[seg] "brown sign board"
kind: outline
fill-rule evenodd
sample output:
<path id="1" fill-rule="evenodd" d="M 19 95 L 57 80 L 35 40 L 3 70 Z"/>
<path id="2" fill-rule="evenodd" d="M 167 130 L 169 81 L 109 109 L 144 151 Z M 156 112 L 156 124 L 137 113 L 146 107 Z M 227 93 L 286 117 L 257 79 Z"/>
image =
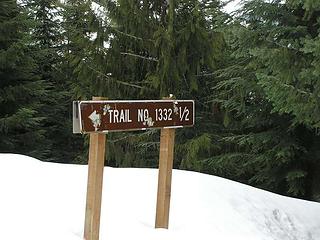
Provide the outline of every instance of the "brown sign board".
<path id="1" fill-rule="evenodd" d="M 142 100 L 98 101 L 80 101 L 74 102 L 74 122 L 73 120 L 74 133 L 106 132 L 117 131 L 140 130 L 155 128 L 174 128 L 190 126 L 194 126 L 195 105 L 193 100 Z"/>

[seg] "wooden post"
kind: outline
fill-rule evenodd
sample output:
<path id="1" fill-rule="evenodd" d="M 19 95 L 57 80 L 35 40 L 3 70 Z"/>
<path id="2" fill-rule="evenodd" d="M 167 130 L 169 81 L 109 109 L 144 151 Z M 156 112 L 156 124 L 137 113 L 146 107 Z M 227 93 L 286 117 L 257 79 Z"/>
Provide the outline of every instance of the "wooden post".
<path id="1" fill-rule="evenodd" d="M 161 128 L 160 145 L 159 168 L 158 183 L 157 202 L 155 228 L 164 228 L 168 229 L 169 221 L 170 198 L 171 196 L 171 185 L 173 162 L 174 149 L 175 129 L 173 128 Z"/>
<path id="2" fill-rule="evenodd" d="M 101 207 L 102 194 L 103 174 L 105 158 L 105 151 L 106 135 L 102 133 L 91 133 L 90 136 L 89 154 L 88 167 L 88 180 L 87 187 L 86 210 L 85 215 L 84 238 L 86 240 L 98 240 L 99 238 L 100 221 Z M 104 100 L 104 98 L 98 97 L 93 97 L 93 100 Z"/>

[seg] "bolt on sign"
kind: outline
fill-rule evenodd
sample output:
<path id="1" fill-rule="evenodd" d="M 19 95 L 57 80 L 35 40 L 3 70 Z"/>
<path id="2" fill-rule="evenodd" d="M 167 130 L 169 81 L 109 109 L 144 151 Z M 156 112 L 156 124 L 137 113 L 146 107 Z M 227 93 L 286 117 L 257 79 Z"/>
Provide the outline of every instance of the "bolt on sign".
<path id="1" fill-rule="evenodd" d="M 141 100 L 115 101 L 103 100 L 99 97 L 94 97 L 92 101 L 75 101 L 73 104 L 73 133 L 89 133 L 90 137 L 89 150 L 88 171 L 87 194 L 84 235 L 84 240 L 98 240 L 99 236 L 101 205 L 104 162 L 105 160 L 106 133 L 116 131 L 121 131 L 144 130 L 154 128 L 161 128 L 160 141 L 159 168 L 155 228 L 168 228 L 169 224 L 169 216 L 171 189 L 171 181 L 173 162 L 175 132 L 175 128 L 184 127 L 190 127 L 194 125 L 195 105 L 193 100 L 151 100 L 145 101 Z"/>
<path id="2" fill-rule="evenodd" d="M 108 132 L 117 131 L 142 130 L 153 128 L 160 128 L 167 127 L 176 128 L 194 125 L 194 100 L 154 100 L 150 101 L 134 100 L 132 101 L 84 101 L 74 102 L 74 111 L 76 112 L 74 121 L 80 124 L 74 124 L 74 133 Z"/>

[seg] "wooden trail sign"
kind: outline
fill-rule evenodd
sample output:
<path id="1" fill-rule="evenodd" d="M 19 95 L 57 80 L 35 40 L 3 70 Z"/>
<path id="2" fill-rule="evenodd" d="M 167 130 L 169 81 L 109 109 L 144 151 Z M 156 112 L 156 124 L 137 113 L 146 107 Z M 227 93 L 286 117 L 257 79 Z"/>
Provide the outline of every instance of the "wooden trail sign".
<path id="1" fill-rule="evenodd" d="M 88 170 L 87 190 L 86 203 L 85 219 L 84 232 L 84 240 L 99 240 L 100 222 L 101 207 L 102 195 L 103 175 L 105 156 L 106 134 L 92 133 L 90 135 L 89 149 Z M 102 100 L 102 98 L 94 97 L 93 100 Z"/>
<path id="2" fill-rule="evenodd" d="M 157 202 L 156 209 L 156 213 L 155 228 L 168 228 L 169 224 L 169 212 L 170 208 L 171 188 L 171 184 L 173 163 L 174 145 L 175 133 L 175 129 L 171 128 L 161 129 L 160 142 L 159 166 L 158 181 Z"/>
<path id="3" fill-rule="evenodd" d="M 104 98 L 94 97 L 92 101 L 77 101 L 73 103 L 73 133 L 90 133 L 87 193 L 84 238 L 86 240 L 98 240 L 99 236 L 101 205 L 102 194 L 103 172 L 105 155 L 106 133 L 114 131 L 120 131 L 143 130 L 153 128 L 161 128 L 160 145 L 159 166 L 158 185 L 156 215 L 155 228 L 168 228 L 169 224 L 169 216 L 171 189 L 171 184 L 173 161 L 175 132 L 175 128 L 190 126 L 194 126 L 195 116 L 195 106 L 193 100 L 175 100 L 171 99 L 159 100 L 148 100 L 116 101 L 102 100 Z"/>
<path id="4" fill-rule="evenodd" d="M 175 128 L 194 125 L 194 101 L 190 100 L 152 100 L 148 101 L 136 100 L 130 101 L 86 101 L 74 102 L 75 110 L 78 114 L 75 115 L 79 118 L 75 121 L 80 123 L 74 129 L 74 133 L 104 132 L 117 131 L 142 130 L 152 128 L 174 127 Z"/>

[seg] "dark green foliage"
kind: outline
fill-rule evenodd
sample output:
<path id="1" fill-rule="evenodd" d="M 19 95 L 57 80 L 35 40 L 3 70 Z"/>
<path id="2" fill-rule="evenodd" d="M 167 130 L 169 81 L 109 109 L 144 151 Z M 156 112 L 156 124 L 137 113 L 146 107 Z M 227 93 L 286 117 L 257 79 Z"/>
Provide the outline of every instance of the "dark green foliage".
<path id="1" fill-rule="evenodd" d="M 169 6 L 166 2 L 150 1 L 145 1 L 138 3 L 124 0 L 119 2 L 117 7 L 112 1 L 108 5 L 111 29 L 114 35 L 110 42 L 110 51 L 112 62 L 111 70 L 115 78 L 134 82 L 143 87 L 140 92 L 141 96 L 164 97 L 172 93 L 177 97 L 188 97 L 193 93 L 197 93 L 200 87 L 200 83 L 197 77 L 203 70 L 214 67 L 220 54 L 219 50 L 223 44 L 223 40 L 220 33 L 215 33 L 210 23 L 205 17 L 215 18 L 215 14 L 207 15 L 205 10 L 209 9 L 213 10 L 217 8 L 217 4 L 213 0 L 206 4 L 195 1 L 170 1 Z"/>
<path id="2" fill-rule="evenodd" d="M 43 127 L 48 131 L 45 136 L 47 140 L 50 151 L 47 155 L 45 160 L 49 161 L 68 162 L 74 162 L 80 151 L 79 150 L 82 144 L 79 137 L 72 134 L 72 95 L 71 82 L 68 78 L 68 72 L 65 67 L 66 61 L 64 58 L 65 51 L 61 23 L 61 19 L 58 17 L 61 13 L 61 9 L 58 5 L 57 1 L 53 0 L 27 0 L 26 5 L 29 11 L 29 16 L 33 21 L 32 37 L 33 45 L 33 49 L 35 53 L 35 59 L 38 65 L 38 73 L 48 86 L 47 97 L 42 100 L 43 106 L 41 110 L 46 117 Z"/>
<path id="3" fill-rule="evenodd" d="M 106 96 L 111 97 L 118 92 L 113 80 L 108 71 L 108 62 L 109 60 L 106 55 L 106 50 L 104 46 L 110 36 L 106 33 L 105 24 L 101 16 L 95 14 L 92 8 L 92 1 L 87 1 L 69 0 L 63 6 L 63 24 L 65 40 L 67 42 L 65 51 L 65 57 L 70 72 L 69 77 L 72 82 L 72 91 L 76 99 L 91 99 L 92 96 Z"/>
<path id="4" fill-rule="evenodd" d="M 215 70 L 220 64 L 224 42 L 222 34 L 215 31 L 216 17 L 220 15 L 218 3 L 214 1 L 172 1 L 168 3 L 164 1 L 135 1 L 121 0 L 116 2 L 112 1 L 98 2 L 102 7 L 102 13 L 98 14 L 92 10 L 90 1 L 69 1 L 65 8 L 66 29 L 68 29 L 70 50 L 68 56 L 73 69 L 74 87 L 79 98 L 88 99 L 93 95 L 105 96 L 111 99 L 159 99 L 172 93 L 178 98 L 186 99 L 190 98 L 201 99 L 211 91 L 205 75 Z M 159 131 L 152 131 L 148 133 L 125 133 L 109 134 L 110 141 L 117 144 L 110 144 L 109 164 L 117 166 L 157 166 L 159 139 Z M 188 152 L 188 159 L 184 160 L 185 154 L 181 155 L 177 154 L 176 165 L 184 168 L 200 170 L 198 158 L 201 154 L 204 142 L 208 144 L 205 149 L 211 148 L 201 123 L 196 130 L 189 129 L 178 131 L 177 141 L 180 149 Z M 202 104 L 197 107 L 198 113 L 203 114 L 208 106 Z M 190 146 L 200 146 L 195 152 Z M 81 15 L 81 20 L 75 16 Z M 207 122 L 210 127 L 210 119 Z"/>
<path id="5" fill-rule="evenodd" d="M 11 152 L 22 153 L 37 157 L 44 157 L 47 153 L 47 148 L 44 136 L 46 132 L 43 128 L 43 124 L 45 117 L 40 110 L 42 106 L 42 101 L 47 95 L 46 84 L 39 77 L 36 73 L 37 66 L 34 60 L 34 54 L 31 50 L 28 33 L 30 25 L 25 12 L 23 8 L 17 6 L 16 1 L 10 0 L 5 0 L 0 2 L 0 96 L 0 152 Z"/>
<path id="6" fill-rule="evenodd" d="M 246 3 L 238 19 L 228 29 L 229 34 L 230 56 L 228 66 L 218 73 L 219 80 L 214 87 L 214 102 L 220 105 L 224 112 L 223 123 L 228 130 L 221 138 L 220 142 L 228 147 L 215 157 L 208 159 L 207 163 L 213 172 L 217 172 L 225 176 L 281 193 L 295 196 L 317 198 L 317 190 L 310 183 L 315 181 L 316 175 L 310 169 L 318 169 L 319 154 L 315 147 L 319 140 L 316 129 L 320 119 L 318 102 L 319 96 L 318 79 L 317 52 L 314 48 L 309 49 L 309 42 L 317 42 L 319 27 L 317 20 L 318 10 L 314 9 L 313 13 L 307 11 L 300 5 L 284 4 L 279 1 L 273 1 L 269 3 L 262 1 L 251 1 Z"/>
<path id="7" fill-rule="evenodd" d="M 257 6 L 254 2 L 247 4 L 247 10 L 243 13 L 244 18 L 248 18 L 250 29 L 255 29 L 255 36 L 251 39 L 254 46 L 251 50 L 251 54 L 256 57 L 257 65 L 260 65 L 256 75 L 261 86 L 263 87 L 267 97 L 273 103 L 273 110 L 281 114 L 287 113 L 294 116 L 294 124 L 303 124 L 312 128 L 318 128 L 320 123 L 319 92 L 319 56 L 317 46 L 319 43 L 319 29 L 320 25 L 319 20 L 320 8 L 314 8 L 308 12 L 298 5 L 296 7 L 289 4 L 281 4 L 280 1 L 275 1 L 271 4 L 261 3 Z M 261 16 L 260 22 L 263 22 L 263 25 L 255 20 L 257 15 Z"/>

